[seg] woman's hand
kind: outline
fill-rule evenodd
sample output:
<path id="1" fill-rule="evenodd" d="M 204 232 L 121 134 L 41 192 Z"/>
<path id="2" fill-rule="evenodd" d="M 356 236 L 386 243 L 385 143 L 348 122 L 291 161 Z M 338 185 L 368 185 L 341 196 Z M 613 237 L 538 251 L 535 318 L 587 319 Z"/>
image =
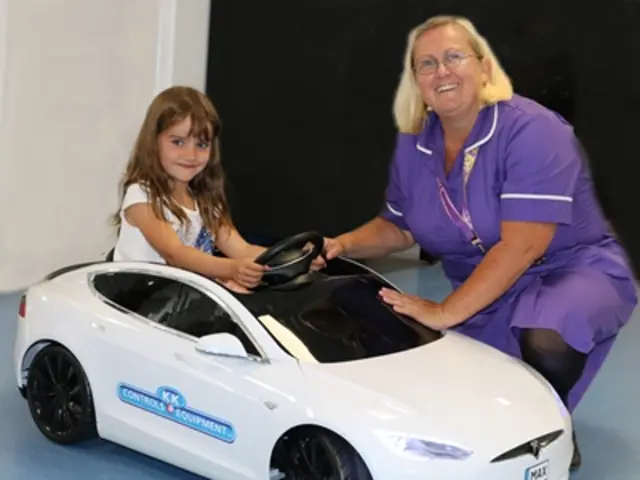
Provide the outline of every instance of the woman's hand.
<path id="1" fill-rule="evenodd" d="M 377 217 L 357 229 L 340 235 L 334 238 L 325 238 L 324 251 L 326 260 L 331 260 L 339 256 L 347 256 L 353 259 L 368 259 L 381 258 L 391 253 L 407 249 L 414 245 L 415 241 L 410 231 L 404 230 L 387 220 L 380 217 Z"/>
<path id="2" fill-rule="evenodd" d="M 321 253 L 313 259 L 309 269 L 312 271 L 317 271 L 321 269 L 326 267 L 326 262 Z M 303 249 L 304 250 L 309 251 L 313 250 L 314 245 L 310 242 L 308 242 Z"/>
<path id="3" fill-rule="evenodd" d="M 318 255 L 312 262 L 310 268 L 313 271 L 317 271 L 321 269 L 326 267 L 326 262 L 322 256 L 323 255 Z"/>
<path id="4" fill-rule="evenodd" d="M 384 288 L 380 290 L 380 295 L 383 301 L 392 306 L 395 311 L 410 317 L 422 324 L 434 330 L 444 330 L 451 326 L 445 314 L 443 307 L 438 303 L 409 294 L 403 294 L 391 289 Z"/>
<path id="5" fill-rule="evenodd" d="M 323 251 L 326 259 L 329 260 L 333 259 L 343 254 L 345 250 L 345 247 L 343 243 L 337 239 L 324 237 L 324 247 Z"/>
<path id="6" fill-rule="evenodd" d="M 260 284 L 263 275 L 269 268 L 269 267 L 255 263 L 252 259 L 242 258 L 235 260 L 235 266 L 232 280 L 244 288 L 253 288 Z"/>
<path id="7" fill-rule="evenodd" d="M 327 263 L 326 260 L 330 260 L 342 254 L 344 247 L 340 242 L 335 239 L 325 237 L 322 253 L 319 255 L 312 261 L 310 269 L 313 271 L 317 271 L 326 267 Z M 305 250 L 310 250 L 313 248 L 313 244 L 309 243 L 305 246 Z"/>

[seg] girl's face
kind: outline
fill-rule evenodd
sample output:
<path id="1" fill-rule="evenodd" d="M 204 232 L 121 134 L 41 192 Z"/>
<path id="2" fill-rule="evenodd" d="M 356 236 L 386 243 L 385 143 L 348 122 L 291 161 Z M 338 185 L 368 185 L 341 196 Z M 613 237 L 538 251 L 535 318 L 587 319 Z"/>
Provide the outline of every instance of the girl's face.
<path id="1" fill-rule="evenodd" d="M 158 143 L 160 162 L 165 172 L 175 181 L 183 183 L 188 183 L 199 173 L 206 167 L 210 157 L 210 143 L 189 135 L 191 128 L 191 119 L 187 117 L 161 133 L 158 139 Z"/>

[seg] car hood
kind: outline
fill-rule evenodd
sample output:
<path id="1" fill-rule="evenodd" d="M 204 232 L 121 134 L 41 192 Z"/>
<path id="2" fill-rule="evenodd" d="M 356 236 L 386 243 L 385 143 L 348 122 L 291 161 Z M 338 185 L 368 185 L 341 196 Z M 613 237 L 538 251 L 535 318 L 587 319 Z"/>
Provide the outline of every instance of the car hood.
<path id="1" fill-rule="evenodd" d="M 359 392 L 367 405 L 358 410 L 383 420 L 384 428 L 410 428 L 413 433 L 426 432 L 429 436 L 451 441 L 479 452 L 488 442 L 492 449 L 487 454 L 495 454 L 497 449 L 509 449 L 538 436 L 566 427 L 568 414 L 547 383 L 520 362 L 490 347 L 458 334 L 450 333 L 437 342 L 397 354 L 358 361 L 329 364 L 302 364 L 302 369 L 310 375 L 316 374 L 338 383 L 337 387 L 345 394 L 351 388 Z"/>

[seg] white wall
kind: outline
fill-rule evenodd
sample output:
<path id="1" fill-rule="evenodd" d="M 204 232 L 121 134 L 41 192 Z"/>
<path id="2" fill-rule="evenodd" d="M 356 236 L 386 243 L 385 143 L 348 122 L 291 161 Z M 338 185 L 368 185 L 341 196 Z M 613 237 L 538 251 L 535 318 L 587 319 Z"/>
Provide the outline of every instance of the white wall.
<path id="1" fill-rule="evenodd" d="M 147 105 L 158 91 L 172 84 L 187 84 L 204 90 L 208 39 L 209 0 L 0 0 L 0 291 L 20 289 L 39 280 L 51 270 L 72 263 L 100 258 L 112 246 L 115 233 L 109 223 L 109 216 L 117 207 L 118 182 Z"/>

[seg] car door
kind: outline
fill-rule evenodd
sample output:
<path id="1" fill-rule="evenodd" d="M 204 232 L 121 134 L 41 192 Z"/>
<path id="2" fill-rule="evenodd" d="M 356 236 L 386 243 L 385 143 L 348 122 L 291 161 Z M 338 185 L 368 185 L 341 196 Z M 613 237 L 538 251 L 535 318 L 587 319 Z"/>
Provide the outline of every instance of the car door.
<path id="1" fill-rule="evenodd" d="M 165 460 L 177 465 L 183 464 L 217 478 L 264 478 L 264 469 L 258 471 L 248 459 L 255 458 L 251 451 L 257 447 L 256 440 L 271 414 L 259 380 L 271 366 L 258 360 L 215 357 L 195 350 L 197 338 L 212 333 L 223 332 L 235 334 L 252 354 L 258 351 L 227 311 L 210 296 L 179 280 L 138 273 L 117 272 L 101 274 L 93 279 L 94 288 L 120 310 L 119 315 L 127 318 L 109 322 L 105 327 L 100 355 L 113 361 L 104 362 L 98 373 L 102 390 L 99 395 L 109 424 L 108 431 L 114 441 L 155 456 L 159 451 Z"/>
<path id="2" fill-rule="evenodd" d="M 185 346 L 177 356 L 189 373 L 190 383 L 182 383 L 181 392 L 193 400 L 190 404 L 197 412 L 206 412 L 210 420 L 204 433 L 213 437 L 215 441 L 208 444 L 207 451 L 201 453 L 215 456 L 220 463 L 217 467 L 222 474 L 219 478 L 231 478 L 264 479 L 272 448 L 281 431 L 279 417 L 282 411 L 272 411 L 283 403 L 283 394 L 273 391 L 269 382 L 263 380 L 270 378 L 281 367 L 244 359 L 213 356 L 195 351 L 192 346 Z M 199 427 L 185 434 L 196 447 L 202 442 Z M 199 423 L 200 419 L 189 419 Z"/>

